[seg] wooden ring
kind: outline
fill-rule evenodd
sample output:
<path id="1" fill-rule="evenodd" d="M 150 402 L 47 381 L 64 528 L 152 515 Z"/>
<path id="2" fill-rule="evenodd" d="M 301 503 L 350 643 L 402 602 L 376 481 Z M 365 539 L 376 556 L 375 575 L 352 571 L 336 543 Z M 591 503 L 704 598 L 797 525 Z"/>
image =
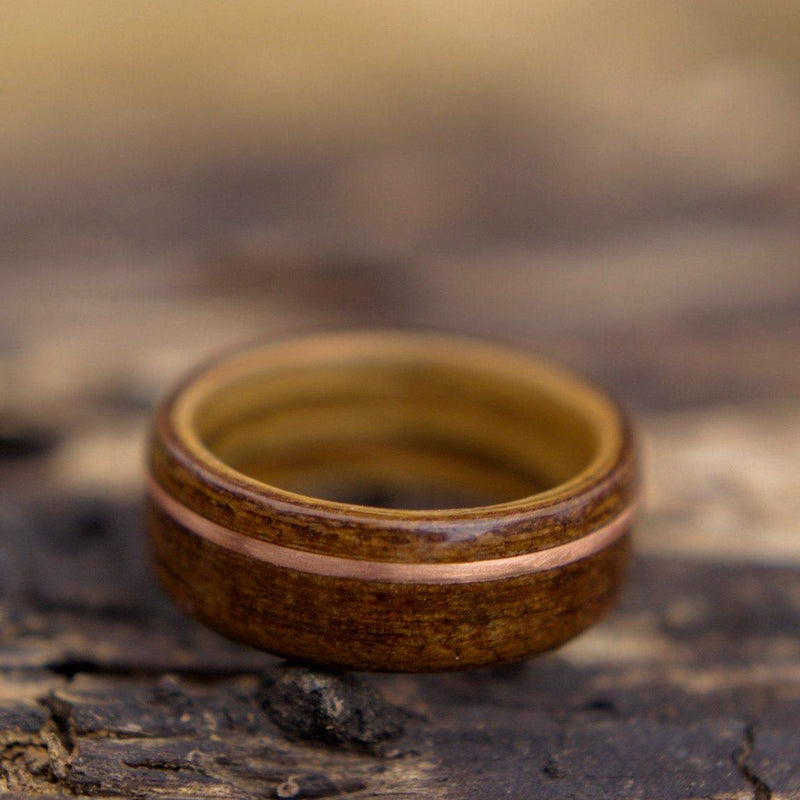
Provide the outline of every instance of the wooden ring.
<path id="1" fill-rule="evenodd" d="M 161 405 L 155 417 L 149 455 L 149 536 L 157 575 L 170 594 L 190 613 L 231 638 L 289 658 L 359 669 L 409 671 L 447 670 L 510 662 L 557 646 L 598 620 L 618 593 L 629 554 L 629 536 L 636 506 L 637 469 L 630 425 L 620 407 L 603 392 L 563 370 L 522 351 L 444 335 L 401 332 L 358 332 L 319 335 L 257 347 L 220 358 L 192 373 Z"/>

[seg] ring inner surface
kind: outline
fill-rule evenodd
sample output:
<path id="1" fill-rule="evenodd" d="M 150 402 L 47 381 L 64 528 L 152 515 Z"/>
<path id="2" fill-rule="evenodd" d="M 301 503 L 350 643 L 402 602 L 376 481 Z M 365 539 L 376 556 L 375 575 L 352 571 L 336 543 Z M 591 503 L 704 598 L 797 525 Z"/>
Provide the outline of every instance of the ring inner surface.
<path id="1" fill-rule="evenodd" d="M 570 394 L 537 384 L 533 375 L 521 380 L 500 370 L 488 372 L 435 359 L 352 359 L 326 363 L 284 365 L 228 378 L 214 385 L 195 407 L 192 424 L 202 444 L 220 460 L 238 472 L 276 488 L 316 498 L 361 505 L 412 510 L 470 508 L 514 501 L 549 489 L 572 478 L 589 464 L 599 449 L 597 428 Z"/>

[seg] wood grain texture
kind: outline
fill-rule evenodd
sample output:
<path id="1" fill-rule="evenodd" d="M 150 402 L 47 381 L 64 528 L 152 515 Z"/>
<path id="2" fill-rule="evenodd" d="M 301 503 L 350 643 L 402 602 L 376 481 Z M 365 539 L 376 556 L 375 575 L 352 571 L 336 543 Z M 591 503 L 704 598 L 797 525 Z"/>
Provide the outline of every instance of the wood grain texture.
<path id="1" fill-rule="evenodd" d="M 470 668 L 519 660 L 532 653 L 556 647 L 599 619 L 619 592 L 629 551 L 627 537 L 596 555 L 559 569 L 505 580 L 454 585 L 378 583 L 326 577 L 271 566 L 203 541 L 154 509 L 155 519 L 150 523 L 153 553 L 160 581 L 184 609 L 233 639 L 250 643 L 276 654 L 316 663 L 372 670 L 429 671 Z"/>
<path id="2" fill-rule="evenodd" d="M 629 424 L 610 398 L 558 369 L 522 353 L 467 340 L 425 334 L 374 332 L 319 335 L 231 354 L 196 372 L 169 397 L 157 414 L 152 449 L 153 486 L 149 527 L 152 554 L 162 583 L 183 608 L 230 637 L 290 658 L 326 665 L 411 672 L 469 668 L 511 662 L 562 644 L 602 616 L 619 590 L 628 558 L 632 504 L 638 481 Z M 376 459 L 327 463 L 327 474 L 365 493 L 388 495 L 413 471 L 404 451 L 390 452 L 399 443 L 430 449 L 445 440 L 448 449 L 436 472 L 417 475 L 420 485 L 461 479 L 460 463 L 476 463 L 491 475 L 519 459 L 519 475 L 530 475 L 523 497 L 501 495 L 490 505 L 424 510 L 385 508 L 299 494 L 279 482 L 286 474 L 275 466 L 275 450 L 306 465 L 308 444 L 333 453 L 360 442 Z M 251 465 L 256 459 L 273 482 L 267 483 L 240 469 L 242 451 Z M 525 563 L 566 550 L 562 561 L 540 571 Z M 492 574 L 491 567 L 512 556 L 522 563 L 517 572 Z M 436 564 L 464 580 L 457 582 L 430 573 Z M 388 462 L 373 453 L 376 444 L 394 458 Z M 353 570 L 333 571 L 331 556 Z M 606 528 L 615 538 L 593 544 Z M 392 577 L 391 563 L 410 575 Z M 203 532 L 215 516 L 214 536 Z"/>
<path id="3" fill-rule="evenodd" d="M 308 243 L 307 226 L 297 230 L 288 250 L 243 235 L 240 196 L 252 206 L 252 225 L 263 224 L 265 191 L 285 191 L 271 179 L 235 185 L 222 200 L 210 179 L 187 253 L 185 243 L 141 250 L 142 219 L 110 207 L 85 209 L 76 193 L 72 221 L 55 214 L 47 231 L 36 214 L 15 230 L 20 251 L 3 274 L 0 352 L 4 396 L 0 451 L 0 788 L 14 797 L 262 798 L 282 795 L 367 798 L 584 797 L 610 800 L 799 797 L 800 641 L 800 539 L 797 535 L 800 313 L 795 222 L 712 218 L 694 208 L 689 227 L 679 221 L 592 241 L 516 244 L 511 265 L 505 245 L 488 242 L 469 264 L 460 250 L 443 259 L 412 252 L 413 265 L 364 258 L 362 228 L 352 234 L 353 250 Z M 646 501 L 629 582 L 613 614 L 557 651 L 512 668 L 433 675 L 353 675 L 364 693 L 321 670 L 297 674 L 256 649 L 237 645 L 187 617 L 157 588 L 144 544 L 142 438 L 154 398 L 188 365 L 223 344 L 314 326 L 388 320 L 510 336 L 600 379 L 634 404 L 646 449 Z M 180 218 L 198 202 L 193 190 L 176 198 L 171 185 L 158 200 Z M 317 173 L 305 175 L 309 197 L 320 196 Z M 511 202 L 497 212 L 520 219 Z M 373 724 L 385 712 L 396 727 Z M 374 693 L 403 714 L 390 715 Z"/>

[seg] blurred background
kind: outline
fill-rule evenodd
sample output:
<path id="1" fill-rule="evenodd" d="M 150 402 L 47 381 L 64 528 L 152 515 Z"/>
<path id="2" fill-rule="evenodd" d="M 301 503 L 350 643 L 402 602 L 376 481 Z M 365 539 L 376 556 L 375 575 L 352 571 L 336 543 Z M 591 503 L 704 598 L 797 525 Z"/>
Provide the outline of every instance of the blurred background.
<path id="1" fill-rule="evenodd" d="M 129 496 L 142 484 L 141 449 L 148 411 L 167 385 L 201 357 L 242 341 L 319 328 L 364 325 L 427 327 L 509 339 L 561 360 L 609 385 L 638 412 L 647 447 L 654 448 L 651 518 L 642 546 L 764 556 L 763 543 L 772 535 L 781 558 L 800 554 L 784 523 L 797 511 L 797 484 L 788 467 L 797 443 L 800 325 L 800 19 L 796 2 L 606 0 L 375 2 L 66 2 L 3 3 L 0 30 L 0 298 L 0 405 L 3 452 L 15 461 L 5 473 L 21 495 L 47 490 Z M 706 516 L 702 534 L 674 532 L 665 546 L 657 513 L 676 509 Z M 761 521 L 757 540 L 731 516 L 732 496 Z M 17 457 L 32 452 L 48 480 L 30 482 Z M 729 472 L 741 452 L 749 453 L 739 478 Z"/>

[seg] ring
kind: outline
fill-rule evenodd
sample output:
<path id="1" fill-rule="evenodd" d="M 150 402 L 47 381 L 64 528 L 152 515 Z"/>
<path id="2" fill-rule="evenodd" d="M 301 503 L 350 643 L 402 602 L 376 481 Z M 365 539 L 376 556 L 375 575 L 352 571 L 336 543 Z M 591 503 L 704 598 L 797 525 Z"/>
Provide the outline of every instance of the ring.
<path id="1" fill-rule="evenodd" d="M 602 391 L 570 373 L 522 350 L 439 334 L 400 332 L 348 332 L 321 334 L 254 347 L 218 358 L 191 373 L 156 410 L 149 447 L 149 541 L 157 577 L 184 610 L 230 638 L 287 658 L 354 669 L 416 672 L 470 668 L 512 662 L 560 645 L 596 621 L 610 607 L 623 582 L 637 502 L 637 462 L 630 423 L 620 406 Z"/>

